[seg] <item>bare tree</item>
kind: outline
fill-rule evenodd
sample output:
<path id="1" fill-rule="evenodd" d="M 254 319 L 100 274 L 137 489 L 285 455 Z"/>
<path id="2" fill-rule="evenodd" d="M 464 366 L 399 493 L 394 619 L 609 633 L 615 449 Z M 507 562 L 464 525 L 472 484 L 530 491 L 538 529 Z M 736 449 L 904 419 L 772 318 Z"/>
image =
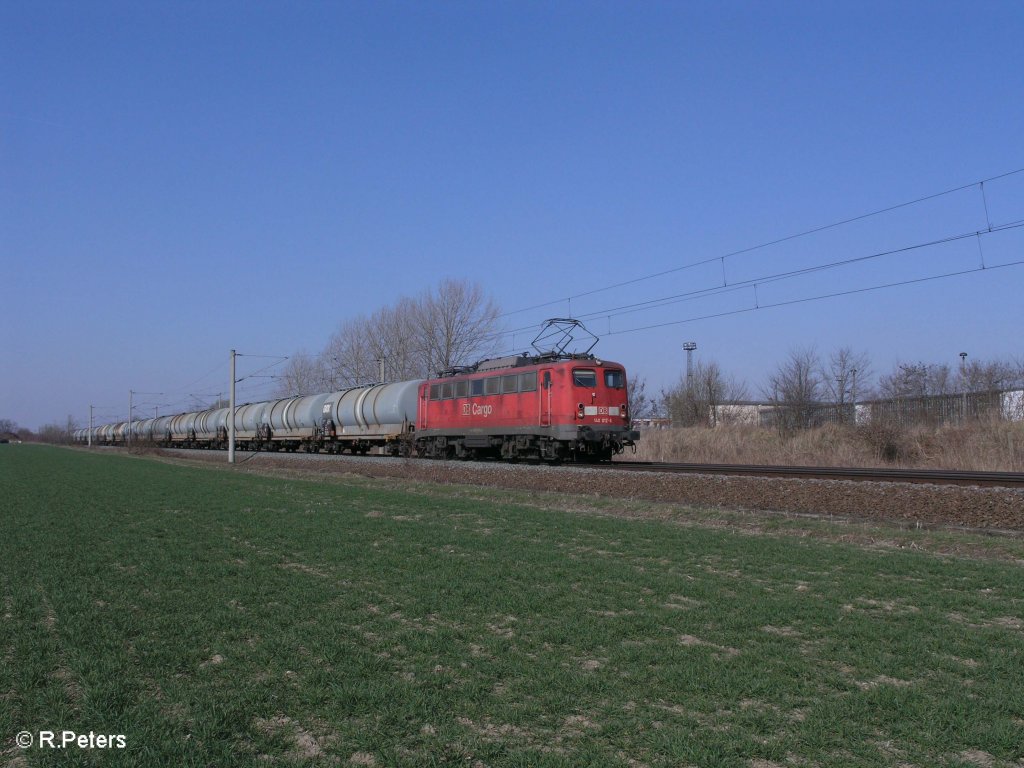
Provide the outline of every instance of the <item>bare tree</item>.
<path id="1" fill-rule="evenodd" d="M 710 412 L 713 426 L 723 422 L 727 423 L 734 422 L 737 417 L 736 409 L 724 409 L 719 406 L 738 403 L 748 400 L 749 392 L 746 382 L 731 375 L 722 378 L 718 384 L 720 396 L 712 404 L 709 399 Z M 709 396 L 712 389 L 709 381 L 705 386 Z"/>
<path id="2" fill-rule="evenodd" d="M 1010 389 L 1021 384 L 1020 369 L 1011 362 L 999 360 L 988 361 L 980 360 L 972 360 L 959 369 L 959 391 L 974 392 L 995 392 Z"/>
<path id="3" fill-rule="evenodd" d="M 499 309 L 478 285 L 449 279 L 415 299 L 402 297 L 392 306 L 379 309 L 369 317 L 361 316 L 344 322 L 332 336 L 318 358 L 322 385 L 328 390 L 367 384 L 380 380 L 382 366 L 385 380 L 396 381 L 427 377 L 445 368 L 470 364 L 495 351 Z"/>
<path id="4" fill-rule="evenodd" d="M 38 434 L 39 439 L 44 442 L 56 444 L 70 443 L 74 432 L 79 428 L 77 421 L 70 414 L 64 423 L 54 423 L 45 425 L 39 429 Z"/>
<path id="5" fill-rule="evenodd" d="M 499 312 L 496 304 L 485 296 L 479 285 L 447 278 L 435 290 L 427 292 L 418 302 L 416 319 L 422 364 L 429 373 L 473 362 L 496 351 L 495 331 Z"/>
<path id="6" fill-rule="evenodd" d="M 949 364 L 929 364 L 921 362 L 911 364 L 898 363 L 892 372 L 881 377 L 879 381 L 880 394 L 887 398 L 924 397 L 938 395 L 953 394 L 955 379 Z"/>
<path id="7" fill-rule="evenodd" d="M 6 418 L 4 419 L 0 419 L 0 435 L 14 434 L 18 434 L 18 427 L 15 421 Z"/>
<path id="8" fill-rule="evenodd" d="M 38 431 L 38 437 L 42 442 L 56 444 L 63 442 L 63 428 L 58 424 L 45 424 Z"/>
<path id="9" fill-rule="evenodd" d="M 658 413 L 657 401 L 646 394 L 646 379 L 633 374 L 628 383 L 628 396 L 627 405 L 628 413 L 632 421 L 657 417 Z"/>
<path id="10" fill-rule="evenodd" d="M 864 351 L 856 352 L 849 346 L 843 346 L 833 351 L 819 372 L 825 397 L 840 406 L 853 402 L 855 398 L 861 400 L 872 396 L 874 372 L 869 355 Z"/>
<path id="11" fill-rule="evenodd" d="M 327 383 L 321 358 L 312 356 L 304 352 L 300 352 L 290 356 L 280 376 L 276 391 L 277 397 L 285 397 L 310 394 L 326 391 L 332 388 Z"/>
<path id="12" fill-rule="evenodd" d="M 694 367 L 692 381 L 684 374 L 676 385 L 662 395 L 664 407 L 674 424 L 686 426 L 702 425 L 713 426 L 718 422 L 719 405 L 744 399 L 747 397 L 746 385 L 734 378 L 726 376 L 716 361 L 701 361 Z"/>
<path id="13" fill-rule="evenodd" d="M 384 368 L 384 379 L 392 381 L 419 378 L 427 373 L 420 354 L 421 343 L 417 336 L 416 316 L 419 310 L 416 301 L 402 297 L 395 306 L 379 309 L 370 317 L 359 317 L 345 322 L 331 338 L 320 357 L 321 366 L 326 380 L 334 389 L 362 385 L 379 381 Z"/>
<path id="14" fill-rule="evenodd" d="M 423 313 L 423 300 L 403 298 L 394 307 L 381 310 L 372 317 L 375 335 L 379 340 L 373 348 L 375 360 L 384 360 L 385 379 L 396 381 L 425 377 L 432 372 L 425 353 L 428 344 L 422 337 L 420 323 Z"/>
<path id="15" fill-rule="evenodd" d="M 824 390 L 821 373 L 822 368 L 819 356 L 814 347 L 805 347 L 791 350 L 786 360 L 780 364 L 768 380 L 764 390 L 765 397 L 775 405 L 779 428 L 806 428 L 813 425 L 815 405 L 820 402 Z"/>
<path id="16" fill-rule="evenodd" d="M 321 354 L 319 360 L 325 374 L 327 389 L 335 390 L 377 381 L 379 367 L 377 361 L 381 354 L 378 348 L 383 344 L 374 329 L 370 318 L 358 317 L 343 323 L 331 337 Z"/>

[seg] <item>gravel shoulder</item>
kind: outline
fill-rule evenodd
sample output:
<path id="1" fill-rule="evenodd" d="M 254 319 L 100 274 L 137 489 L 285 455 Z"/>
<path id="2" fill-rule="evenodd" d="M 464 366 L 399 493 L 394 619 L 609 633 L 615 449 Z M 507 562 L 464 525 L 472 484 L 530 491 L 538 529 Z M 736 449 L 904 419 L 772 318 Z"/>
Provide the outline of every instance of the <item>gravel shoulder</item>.
<path id="1" fill-rule="evenodd" d="M 499 463 L 483 463 L 297 454 L 241 454 L 237 455 L 239 469 L 247 471 L 283 470 L 316 476 L 355 475 L 372 478 L 388 478 L 442 485 L 461 485 L 568 494 L 578 499 L 616 499 L 690 505 L 722 509 L 801 514 L 823 518 L 888 521 L 916 527 L 942 527 L 1024 532 L 1024 490 L 919 484 L 666 474 L 571 467 L 554 467 Z M 226 465 L 225 454 L 196 451 L 164 451 L 160 454 L 192 462 Z"/>

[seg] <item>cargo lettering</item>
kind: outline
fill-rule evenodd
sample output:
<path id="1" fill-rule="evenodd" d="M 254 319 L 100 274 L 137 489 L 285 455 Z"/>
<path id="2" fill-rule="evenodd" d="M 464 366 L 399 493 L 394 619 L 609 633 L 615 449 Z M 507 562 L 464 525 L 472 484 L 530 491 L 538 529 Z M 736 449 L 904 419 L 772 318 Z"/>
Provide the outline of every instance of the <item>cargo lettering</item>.
<path id="1" fill-rule="evenodd" d="M 476 403 L 468 402 L 462 404 L 462 416 L 476 416 L 489 417 L 493 412 L 493 405 L 481 405 Z"/>

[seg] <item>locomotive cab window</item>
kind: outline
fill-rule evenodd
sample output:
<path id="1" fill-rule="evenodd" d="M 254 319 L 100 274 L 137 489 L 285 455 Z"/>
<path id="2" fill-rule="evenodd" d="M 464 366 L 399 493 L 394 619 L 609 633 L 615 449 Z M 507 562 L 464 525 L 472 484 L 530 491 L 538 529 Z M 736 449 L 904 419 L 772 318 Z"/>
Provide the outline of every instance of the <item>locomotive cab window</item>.
<path id="1" fill-rule="evenodd" d="M 440 384 L 431 384 L 430 387 L 430 393 L 429 395 L 430 399 L 435 401 L 440 399 Z"/>
<path id="2" fill-rule="evenodd" d="M 625 376 L 622 370 L 609 369 L 604 372 L 605 386 L 609 388 L 620 389 L 625 387 Z"/>
<path id="3" fill-rule="evenodd" d="M 442 384 L 442 399 L 451 399 L 453 394 L 453 386 L 451 382 L 446 382 Z"/>
<path id="4" fill-rule="evenodd" d="M 520 374 L 519 379 L 521 392 L 532 392 L 537 390 L 537 374 L 534 370 L 534 372 Z"/>
<path id="5" fill-rule="evenodd" d="M 596 388 L 597 384 L 597 378 L 596 371 L 592 369 L 573 369 L 573 381 L 575 386 L 590 388 Z"/>

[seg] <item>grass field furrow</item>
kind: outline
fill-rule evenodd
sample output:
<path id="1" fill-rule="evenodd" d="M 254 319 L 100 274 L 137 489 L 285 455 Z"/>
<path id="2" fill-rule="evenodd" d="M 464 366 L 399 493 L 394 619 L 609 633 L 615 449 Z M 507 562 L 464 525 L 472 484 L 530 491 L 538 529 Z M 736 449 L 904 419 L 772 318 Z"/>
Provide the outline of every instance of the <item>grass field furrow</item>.
<path id="1" fill-rule="evenodd" d="M 675 510 L 673 520 L 619 519 L 610 508 L 580 513 L 574 500 L 347 480 L 319 482 L 176 465 L 140 458 L 29 446 L 5 446 L 0 456 L 0 649 L 0 757 L 18 765 L 171 765 L 790 766 L 1020 766 L 1024 749 L 1024 543 L 1002 541 L 995 557 L 962 557 L 830 541 L 826 522 L 813 529 L 732 530 L 699 510 Z M 65 730 L 126 735 L 125 749 L 17 749 L 11 742 L 18 731 Z"/>

